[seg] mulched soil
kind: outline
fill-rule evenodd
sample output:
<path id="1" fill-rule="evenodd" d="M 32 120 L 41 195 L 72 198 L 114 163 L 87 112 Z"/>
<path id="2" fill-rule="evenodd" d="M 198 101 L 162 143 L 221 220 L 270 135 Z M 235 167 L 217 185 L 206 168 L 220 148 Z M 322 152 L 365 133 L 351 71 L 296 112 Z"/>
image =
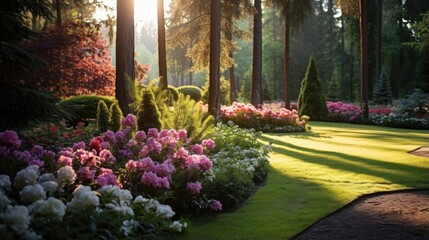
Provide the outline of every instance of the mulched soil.
<path id="1" fill-rule="evenodd" d="M 306 239 L 315 239 L 319 240 L 326 239 L 332 240 L 343 239 L 360 239 L 419 240 L 429 240 L 429 190 L 409 190 L 384 193 L 377 193 L 362 196 L 344 207 L 322 219 L 291 239 L 299 240 Z"/>

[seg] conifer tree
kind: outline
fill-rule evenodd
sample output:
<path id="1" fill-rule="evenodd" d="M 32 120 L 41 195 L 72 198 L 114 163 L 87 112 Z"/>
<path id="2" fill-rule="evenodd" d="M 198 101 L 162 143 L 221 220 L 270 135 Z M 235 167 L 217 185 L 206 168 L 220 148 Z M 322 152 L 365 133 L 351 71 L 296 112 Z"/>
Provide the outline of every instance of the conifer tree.
<path id="1" fill-rule="evenodd" d="M 154 96 L 151 90 L 147 89 L 145 89 L 143 95 L 141 110 L 137 113 L 137 124 L 138 130 L 148 131 L 148 129 L 152 128 L 156 128 L 159 130 L 161 129 L 163 125 L 161 121 L 160 115 L 161 115 L 155 102 Z"/>
<path id="2" fill-rule="evenodd" d="M 328 114 L 328 110 L 325 97 L 322 92 L 323 90 L 322 80 L 319 78 L 318 73 L 314 59 L 311 56 L 310 59 L 306 74 L 301 84 L 301 88 L 298 100 L 299 115 L 308 115 L 311 119 L 316 120 L 320 120 L 324 118 Z"/>
<path id="3" fill-rule="evenodd" d="M 391 103 L 392 99 L 392 94 L 390 84 L 384 71 L 383 70 L 381 74 L 380 74 L 376 88 L 373 94 L 374 103 L 386 105 Z"/>
<path id="4" fill-rule="evenodd" d="M 109 110 L 109 125 L 112 131 L 117 131 L 120 129 L 121 125 L 121 120 L 123 116 L 123 114 L 118 103 L 114 102 L 116 103 L 112 103 Z"/>
<path id="5" fill-rule="evenodd" d="M 107 106 L 105 102 L 103 101 L 99 101 L 97 109 L 97 124 L 100 131 L 103 132 L 107 131 L 109 127 L 109 111 Z"/>

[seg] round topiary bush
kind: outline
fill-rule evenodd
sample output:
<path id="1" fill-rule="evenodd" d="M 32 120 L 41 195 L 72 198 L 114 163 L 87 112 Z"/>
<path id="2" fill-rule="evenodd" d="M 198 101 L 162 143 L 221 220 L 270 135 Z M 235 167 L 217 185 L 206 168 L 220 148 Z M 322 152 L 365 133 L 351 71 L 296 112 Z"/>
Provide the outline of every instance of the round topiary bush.
<path id="1" fill-rule="evenodd" d="M 177 90 L 178 92 L 183 94 L 186 95 L 190 96 L 191 98 L 192 99 L 197 102 L 201 100 L 202 96 L 202 89 L 196 86 L 189 85 L 185 85 L 185 86 L 178 87 Z"/>
<path id="2" fill-rule="evenodd" d="M 104 101 L 109 109 L 111 104 L 118 101 L 114 97 L 102 96 L 92 95 L 90 96 L 77 96 L 71 97 L 63 100 L 58 104 L 65 106 L 76 106 L 73 110 L 74 114 L 76 115 L 76 119 L 69 124 L 75 125 L 79 122 L 84 122 L 90 119 L 97 119 L 97 109 L 99 101 Z"/>

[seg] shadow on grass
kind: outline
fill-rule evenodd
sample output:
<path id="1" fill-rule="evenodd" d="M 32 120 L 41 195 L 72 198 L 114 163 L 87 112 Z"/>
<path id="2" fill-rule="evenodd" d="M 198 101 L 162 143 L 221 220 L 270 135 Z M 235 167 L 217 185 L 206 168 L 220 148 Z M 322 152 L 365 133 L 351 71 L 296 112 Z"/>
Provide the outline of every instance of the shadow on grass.
<path id="1" fill-rule="evenodd" d="M 320 150 L 299 146 L 276 139 L 264 136 L 260 136 L 260 139 L 264 141 L 272 141 L 280 147 L 273 146 L 273 150 L 278 153 L 298 159 L 302 161 L 326 166 L 335 169 L 361 174 L 371 175 L 377 177 L 385 179 L 393 183 L 399 183 L 411 187 L 416 185 L 412 183 L 428 183 L 428 178 L 416 181 L 416 174 L 422 176 L 429 175 L 427 174 L 428 168 L 419 167 L 398 163 L 379 161 L 379 160 L 362 157 L 331 151 Z M 302 153 L 304 152 L 309 153 L 309 154 Z M 373 168 L 367 166 L 369 165 L 373 167 Z"/>
<path id="2" fill-rule="evenodd" d="M 192 219 L 190 228 L 184 233 L 175 235 L 170 239 L 207 239 L 212 240 L 235 239 L 288 239 L 318 219 L 325 216 L 343 205 L 330 190 L 316 183 L 306 180 L 293 178 L 279 169 L 270 166 L 266 185 L 254 193 L 242 207 L 235 212 L 197 216 Z"/>

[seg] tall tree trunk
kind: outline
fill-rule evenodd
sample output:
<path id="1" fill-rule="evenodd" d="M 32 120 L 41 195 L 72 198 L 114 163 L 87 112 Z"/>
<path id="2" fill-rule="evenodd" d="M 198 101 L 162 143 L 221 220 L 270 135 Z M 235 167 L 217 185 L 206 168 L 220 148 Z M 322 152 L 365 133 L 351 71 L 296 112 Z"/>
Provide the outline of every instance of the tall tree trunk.
<path id="1" fill-rule="evenodd" d="M 233 64 L 228 68 L 230 87 L 230 100 L 231 102 L 235 102 L 236 100 L 236 87 L 234 73 L 234 66 Z M 228 30 L 226 34 L 227 40 L 232 42 L 232 30 Z M 229 25 L 230 25 L 230 28 L 232 28 L 232 17 L 228 17 L 230 18 L 227 20 Z M 229 56 L 232 60 L 233 59 L 233 50 L 229 52 Z"/>
<path id="2" fill-rule="evenodd" d="M 56 24 L 57 26 L 61 25 L 62 21 L 61 14 L 61 0 L 55 0 L 56 12 Z"/>
<path id="3" fill-rule="evenodd" d="M 290 109 L 290 81 L 289 77 L 290 67 L 289 49 L 290 43 L 290 26 L 289 19 L 288 15 L 284 15 L 284 28 L 285 26 L 284 33 L 284 96 L 285 108 Z"/>
<path id="4" fill-rule="evenodd" d="M 353 55 L 354 46 L 353 41 L 351 41 L 350 46 L 350 68 L 349 85 L 349 99 L 352 103 L 354 99 L 354 56 L 353 58 L 354 54 Z"/>
<path id="5" fill-rule="evenodd" d="M 363 111 L 364 119 L 368 120 L 369 111 L 368 100 L 368 53 L 367 48 L 368 44 L 367 35 L 368 26 L 367 21 L 368 20 L 367 15 L 366 0 L 360 0 L 360 31 L 361 39 L 360 37 L 361 65 L 361 107 Z"/>
<path id="6" fill-rule="evenodd" d="M 345 68 L 345 63 L 346 59 L 345 52 L 345 41 L 344 36 L 345 32 L 344 23 L 345 25 L 343 16 L 340 17 L 341 25 L 341 78 L 340 82 L 341 86 L 341 99 L 343 100 L 345 99 L 346 91 Z"/>
<path id="7" fill-rule="evenodd" d="M 382 23 L 382 0 L 376 0 L 376 14 L 375 35 L 375 81 L 377 84 L 379 77 L 380 79 L 382 65 L 381 62 L 381 51 Z"/>
<path id="8" fill-rule="evenodd" d="M 130 94 L 130 88 L 134 81 L 135 76 L 134 61 L 134 0 L 121 0 L 117 2 L 117 22 L 116 45 L 116 87 L 115 94 L 122 112 L 126 115 L 130 112 L 129 104 L 132 102 L 132 98 Z"/>
<path id="9" fill-rule="evenodd" d="M 218 121 L 220 106 L 220 43 L 221 31 L 220 27 L 221 19 L 221 0 L 211 0 L 210 23 L 210 55 L 209 78 L 209 90 L 208 109 L 210 114 L 214 116 L 216 122 Z"/>
<path id="10" fill-rule="evenodd" d="M 164 0 L 157 0 L 157 8 L 158 36 L 158 52 L 159 70 L 159 74 L 160 80 L 159 85 L 160 89 L 167 89 L 168 85 L 167 71 L 166 50 L 166 41 L 165 30 L 164 9 Z"/>
<path id="11" fill-rule="evenodd" d="M 262 103 L 262 96 L 261 98 L 262 92 L 262 13 L 261 0 L 255 0 L 254 4 L 257 12 L 254 16 L 254 31 L 253 54 L 253 68 L 252 89 L 251 100 L 252 104 L 256 106 Z"/>

